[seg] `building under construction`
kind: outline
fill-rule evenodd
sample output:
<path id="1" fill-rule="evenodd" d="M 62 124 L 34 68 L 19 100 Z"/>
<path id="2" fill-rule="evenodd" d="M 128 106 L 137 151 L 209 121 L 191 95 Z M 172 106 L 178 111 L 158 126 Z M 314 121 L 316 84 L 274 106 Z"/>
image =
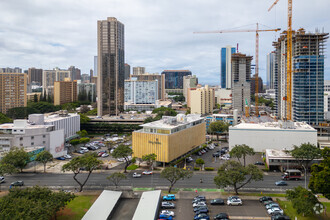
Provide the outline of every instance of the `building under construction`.
<path id="1" fill-rule="evenodd" d="M 292 88 L 292 119 L 295 121 L 304 121 L 311 124 L 324 121 L 324 58 L 325 42 L 328 37 L 328 33 L 306 33 L 304 29 L 300 29 L 297 31 L 292 31 L 292 61 L 293 65 Z M 286 53 L 287 37 L 286 32 L 282 32 L 277 42 L 273 42 L 273 46 L 275 47 L 275 64 L 274 68 L 275 80 L 275 87 L 276 99 L 275 97 L 276 114 L 277 118 L 286 120 L 286 86 L 287 82 L 286 59 Z"/>
<path id="2" fill-rule="evenodd" d="M 250 103 L 251 98 L 250 94 L 251 72 L 251 66 L 252 56 L 248 56 L 244 54 L 238 53 L 233 53 L 232 56 L 232 91 L 233 105 L 233 109 L 237 109 L 238 110 L 238 114 L 243 114 L 245 110 L 245 105 L 249 105 Z"/>

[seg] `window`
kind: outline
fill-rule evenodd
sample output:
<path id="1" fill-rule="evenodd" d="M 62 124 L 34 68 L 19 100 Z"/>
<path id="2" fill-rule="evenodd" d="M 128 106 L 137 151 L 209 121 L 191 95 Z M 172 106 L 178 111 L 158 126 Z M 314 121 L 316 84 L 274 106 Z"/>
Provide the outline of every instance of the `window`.
<path id="1" fill-rule="evenodd" d="M 47 137 L 45 136 L 47 135 L 43 135 L 43 138 Z"/>
<path id="2" fill-rule="evenodd" d="M 34 142 L 31 142 L 31 145 L 34 145 Z"/>
<path id="3" fill-rule="evenodd" d="M 45 142 L 47 141 L 43 141 L 43 144 L 47 143 Z"/>
<path id="4" fill-rule="evenodd" d="M 34 138 L 34 136 L 31 136 L 31 140 L 35 139 Z"/>
<path id="5" fill-rule="evenodd" d="M 24 140 L 23 139 L 23 137 L 20 137 L 20 141 Z"/>

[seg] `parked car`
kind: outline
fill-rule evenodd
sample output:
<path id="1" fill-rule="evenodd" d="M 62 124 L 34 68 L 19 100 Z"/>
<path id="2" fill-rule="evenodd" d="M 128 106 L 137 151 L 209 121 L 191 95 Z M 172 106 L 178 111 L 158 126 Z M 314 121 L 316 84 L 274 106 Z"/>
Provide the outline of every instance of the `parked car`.
<path id="1" fill-rule="evenodd" d="M 283 210 L 278 207 L 274 207 L 272 208 L 267 210 L 268 214 L 272 215 L 277 214 L 278 214 L 278 213 L 283 215 Z"/>
<path id="2" fill-rule="evenodd" d="M 221 155 L 220 159 L 225 160 L 229 160 L 231 158 L 228 156 L 226 156 L 226 154 L 222 156 Z"/>
<path id="3" fill-rule="evenodd" d="M 168 215 L 174 217 L 175 215 L 176 214 L 172 211 L 167 210 L 163 210 L 159 213 L 162 215 Z"/>
<path id="4" fill-rule="evenodd" d="M 63 157 L 58 157 L 55 159 L 60 160 L 65 160 L 66 158 L 62 156 Z"/>
<path id="5" fill-rule="evenodd" d="M 175 201 L 175 195 L 173 194 L 169 194 L 164 196 L 163 195 L 163 200 L 166 201 Z"/>
<path id="6" fill-rule="evenodd" d="M 85 147 L 80 147 L 80 149 L 82 152 L 83 150 L 85 154 L 86 153 L 90 151 Z"/>
<path id="7" fill-rule="evenodd" d="M 65 159 L 71 159 L 72 157 L 72 156 L 68 154 L 63 156 Z"/>
<path id="8" fill-rule="evenodd" d="M 171 202 L 163 202 L 162 201 L 161 208 L 175 208 L 175 204 Z"/>
<path id="9" fill-rule="evenodd" d="M 263 201 L 264 206 L 268 205 L 269 204 L 273 203 L 273 201 L 271 200 L 266 200 L 268 201 Z"/>
<path id="10" fill-rule="evenodd" d="M 234 198 L 236 197 L 232 198 L 231 198 L 227 200 L 227 205 L 231 206 L 234 205 L 242 205 L 242 200 L 239 198 Z"/>
<path id="11" fill-rule="evenodd" d="M 279 204 L 274 202 L 275 203 L 271 203 L 265 206 L 265 207 L 267 210 L 273 208 L 273 207 L 277 207 L 280 208 Z"/>
<path id="12" fill-rule="evenodd" d="M 270 197 L 268 196 L 264 196 L 260 198 L 259 197 L 259 202 L 269 201 L 273 201 L 274 200 Z"/>
<path id="13" fill-rule="evenodd" d="M 99 152 L 98 155 L 98 157 L 100 157 L 104 154 L 106 153 L 104 152 Z"/>
<path id="14" fill-rule="evenodd" d="M 145 175 L 152 175 L 154 173 L 151 171 L 143 171 L 142 174 Z"/>
<path id="15" fill-rule="evenodd" d="M 210 204 L 213 205 L 224 205 L 225 204 L 223 199 L 219 198 L 215 199 L 214 199 L 210 201 Z"/>
<path id="16" fill-rule="evenodd" d="M 16 182 L 12 182 L 10 185 L 11 187 L 14 186 L 23 186 L 24 184 L 24 182 L 22 181 L 14 181 Z"/>
<path id="17" fill-rule="evenodd" d="M 229 220 L 229 217 L 227 213 L 221 213 L 217 214 L 214 218 L 216 220 Z"/>
<path id="18" fill-rule="evenodd" d="M 206 206 L 206 203 L 204 202 L 199 202 L 197 203 L 193 203 L 193 208 L 200 206 Z"/>
<path id="19" fill-rule="evenodd" d="M 159 219 L 171 220 L 174 218 L 172 216 L 168 215 L 160 214 L 159 217 Z"/>
<path id="20" fill-rule="evenodd" d="M 199 208 L 199 209 L 195 211 L 195 214 L 208 213 L 209 211 L 207 207 L 203 207 Z"/>
<path id="21" fill-rule="evenodd" d="M 274 214 L 273 216 L 272 214 L 271 220 L 290 220 L 290 217 L 280 214 Z"/>
<path id="22" fill-rule="evenodd" d="M 218 152 L 216 152 L 211 155 L 214 157 L 220 157 L 222 155 Z"/>
<path id="23" fill-rule="evenodd" d="M 134 177 L 132 178 L 140 178 L 142 175 L 136 172 L 134 172 L 132 176 Z"/>
<path id="24" fill-rule="evenodd" d="M 80 150 L 78 151 L 77 152 L 77 153 L 82 154 L 86 153 L 84 152 L 86 151 Z"/>
<path id="25" fill-rule="evenodd" d="M 194 199 L 193 198 L 192 205 L 194 203 L 203 202 L 204 201 L 205 203 L 205 200 L 198 198 Z"/>
<path id="26" fill-rule="evenodd" d="M 208 215 L 204 213 L 200 213 L 202 214 L 198 214 L 194 216 L 194 220 L 198 220 L 202 219 L 209 220 L 210 219 Z"/>
<path id="27" fill-rule="evenodd" d="M 0 183 L 1 183 L 5 182 L 5 178 L 2 176 L 0 176 Z"/>
<path id="28" fill-rule="evenodd" d="M 256 163 L 255 161 L 255 165 L 266 165 L 262 162 L 257 161 Z"/>
<path id="29" fill-rule="evenodd" d="M 199 199 L 205 201 L 206 201 L 206 200 L 205 196 L 199 195 L 195 197 L 194 196 L 194 201 L 195 199 Z"/>
<path id="30" fill-rule="evenodd" d="M 104 153 L 100 156 L 102 157 L 105 158 L 103 157 L 108 157 L 110 155 L 106 153 Z"/>
<path id="31" fill-rule="evenodd" d="M 189 163 L 193 161 L 194 161 L 192 157 L 188 157 L 187 159 L 186 157 L 186 162 Z"/>
<path id="32" fill-rule="evenodd" d="M 274 183 L 276 184 L 274 185 L 279 186 L 287 186 L 288 184 L 284 181 L 278 181 Z"/>

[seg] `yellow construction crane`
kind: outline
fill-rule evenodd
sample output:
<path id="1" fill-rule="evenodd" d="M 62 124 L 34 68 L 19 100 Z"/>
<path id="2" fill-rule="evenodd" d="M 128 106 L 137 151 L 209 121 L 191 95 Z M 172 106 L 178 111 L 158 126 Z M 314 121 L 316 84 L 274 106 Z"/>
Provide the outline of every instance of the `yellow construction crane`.
<path id="1" fill-rule="evenodd" d="M 286 102 L 286 119 L 288 120 L 292 120 L 292 0 L 288 0 L 288 19 L 287 38 L 287 54 L 286 52 L 287 58 L 287 77 L 286 84 L 287 82 L 286 88 L 287 86 L 286 96 L 282 98 L 287 101 Z M 279 0 L 276 0 L 268 10 L 269 11 L 277 4 Z"/>
<path id="2" fill-rule="evenodd" d="M 194 34 L 213 33 L 224 33 L 243 32 L 254 32 L 256 33 L 255 58 L 256 67 L 255 68 L 255 109 L 255 113 L 258 117 L 259 114 L 258 107 L 258 88 L 259 80 L 258 82 L 259 64 L 259 32 L 263 32 L 274 31 L 276 32 L 281 30 L 280 28 L 274 29 L 264 29 L 266 30 L 259 29 L 259 25 L 257 22 L 256 27 L 256 29 L 238 30 L 228 30 L 212 31 L 194 32 Z"/>

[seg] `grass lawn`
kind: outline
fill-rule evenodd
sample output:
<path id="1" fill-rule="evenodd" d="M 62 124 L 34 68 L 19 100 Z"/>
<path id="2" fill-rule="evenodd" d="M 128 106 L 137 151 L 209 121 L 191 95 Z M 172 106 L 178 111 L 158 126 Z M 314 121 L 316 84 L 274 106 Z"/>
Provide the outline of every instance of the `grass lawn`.
<path id="1" fill-rule="evenodd" d="M 80 220 L 88 210 L 94 202 L 97 199 L 98 195 L 89 195 L 85 196 L 78 196 L 67 205 L 64 209 L 57 213 L 57 219 L 60 220 Z"/>
<path id="2" fill-rule="evenodd" d="M 307 217 L 303 217 L 302 215 L 298 215 L 295 210 L 292 206 L 291 202 L 289 201 L 277 201 L 283 209 L 284 210 L 284 214 L 288 216 L 292 219 L 295 219 L 295 217 L 300 220 L 318 220 L 320 219 L 325 220 L 330 218 L 330 212 L 329 207 L 330 209 L 330 203 L 321 203 L 326 206 L 326 211 L 327 209 L 326 215 L 315 216 Z"/>
<path id="3" fill-rule="evenodd" d="M 134 170 L 138 168 L 140 166 L 133 164 L 129 166 L 128 165 L 127 170 Z"/>

